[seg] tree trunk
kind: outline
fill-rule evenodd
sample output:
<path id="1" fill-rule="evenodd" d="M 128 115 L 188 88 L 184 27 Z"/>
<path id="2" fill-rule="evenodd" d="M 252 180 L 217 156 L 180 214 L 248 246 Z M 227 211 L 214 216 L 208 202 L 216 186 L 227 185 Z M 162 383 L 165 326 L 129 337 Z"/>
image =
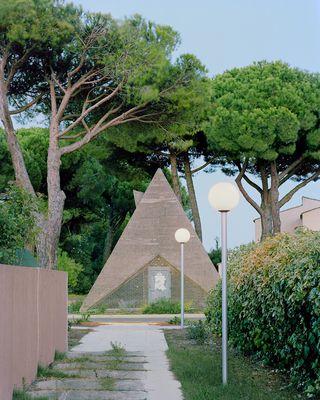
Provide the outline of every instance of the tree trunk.
<path id="1" fill-rule="evenodd" d="M 7 96 L 7 89 L 3 77 L 0 77 L 0 118 L 3 124 L 5 132 L 7 142 L 12 161 L 13 166 L 17 185 L 33 195 L 35 195 L 35 193 L 28 174 L 25 164 L 20 146 L 18 142 L 16 134 L 9 111 Z"/>
<path id="2" fill-rule="evenodd" d="M 0 118 L 3 124 L 9 151 L 11 156 L 12 164 L 14 169 L 16 184 L 21 188 L 36 197 L 36 195 L 27 171 L 20 145 L 19 144 L 13 124 L 9 109 L 7 97 L 7 88 L 2 75 L 0 78 Z M 38 230 L 36 241 L 36 250 L 39 267 L 46 268 L 48 259 L 47 254 L 47 239 L 46 241 L 47 221 L 45 215 L 39 212 L 34 214 L 35 219 Z"/>
<path id="3" fill-rule="evenodd" d="M 177 158 L 176 154 L 170 151 L 170 156 L 169 154 L 170 159 L 171 171 L 172 176 L 172 180 L 173 190 L 177 197 L 180 203 L 182 203 L 180 189 L 178 172 L 177 167 Z"/>
<path id="4" fill-rule="evenodd" d="M 189 158 L 188 153 L 184 153 L 183 156 L 183 160 L 186 180 L 190 201 L 195 229 L 196 232 L 200 240 L 202 241 L 202 232 L 200 216 L 196 198 L 193 182 L 191 171 Z"/>
<path id="5" fill-rule="evenodd" d="M 280 233 L 281 231 L 280 209 L 279 200 L 279 178 L 276 163 L 274 160 L 270 165 L 271 180 L 270 197 L 273 225 L 273 234 Z"/>
<path id="6" fill-rule="evenodd" d="M 268 237 L 273 235 L 273 226 L 272 211 L 271 206 L 268 201 L 268 203 L 266 204 L 262 204 L 261 207 L 261 241 L 262 241 Z"/>
<path id="7" fill-rule="evenodd" d="M 48 152 L 48 162 L 47 160 L 48 168 L 47 182 L 48 190 L 48 214 L 47 237 L 47 250 L 48 260 L 47 269 L 57 269 L 57 252 L 61 229 L 64 205 L 65 199 L 65 195 L 60 186 L 60 173 L 61 155 L 58 143 L 58 127 L 53 118 L 50 127 L 50 138 Z"/>

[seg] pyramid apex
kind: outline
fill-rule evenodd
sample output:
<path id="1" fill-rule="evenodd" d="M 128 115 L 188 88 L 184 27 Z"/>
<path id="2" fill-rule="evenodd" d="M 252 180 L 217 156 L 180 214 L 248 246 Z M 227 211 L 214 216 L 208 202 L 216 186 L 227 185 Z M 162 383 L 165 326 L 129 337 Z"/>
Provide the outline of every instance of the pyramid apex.
<path id="1" fill-rule="evenodd" d="M 161 168 L 158 168 L 155 174 L 156 175 L 160 175 L 164 177 L 165 177 L 165 175 Z"/>

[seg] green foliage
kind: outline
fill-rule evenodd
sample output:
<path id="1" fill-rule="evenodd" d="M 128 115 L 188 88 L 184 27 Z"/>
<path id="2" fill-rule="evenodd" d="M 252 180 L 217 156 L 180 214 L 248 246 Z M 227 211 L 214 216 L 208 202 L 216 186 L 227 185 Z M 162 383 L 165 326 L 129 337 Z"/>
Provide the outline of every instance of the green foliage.
<path id="1" fill-rule="evenodd" d="M 186 335 L 188 339 L 192 339 L 197 341 L 198 343 L 203 344 L 208 337 L 209 333 L 205 322 L 201 320 L 197 321 L 190 324 L 186 327 Z"/>
<path id="2" fill-rule="evenodd" d="M 110 376 L 105 376 L 107 377 L 99 378 L 99 382 L 103 390 L 111 391 L 115 390 L 115 379 Z"/>
<path id="3" fill-rule="evenodd" d="M 181 384 L 184 397 L 187 400 L 292 400 L 301 399 L 301 395 L 286 387 L 287 383 L 274 371 L 250 360 L 232 349 L 230 349 L 228 356 L 228 385 L 222 385 L 221 380 L 221 349 L 218 343 L 207 342 L 200 344 L 196 341 L 186 340 L 186 335 L 188 331 L 184 332 L 180 330 L 166 330 L 164 332 L 169 348 L 167 355 L 169 359 L 171 369 Z"/>
<path id="4" fill-rule="evenodd" d="M 83 267 L 77 275 L 77 281 L 75 285 L 74 279 L 68 280 L 73 285 L 68 288 L 73 292 L 87 294 L 127 223 L 134 208 L 133 189 L 144 191 L 150 179 L 150 175 L 153 171 L 146 169 L 130 166 L 125 163 L 119 165 L 113 154 L 108 151 L 107 141 L 102 138 L 75 153 L 65 156 L 61 168 L 61 181 L 62 187 L 67 196 L 64 213 L 60 244 L 60 260 L 62 252 L 66 252 L 68 256 Z M 19 129 L 17 133 L 18 139 L 23 151 L 28 171 L 33 185 L 38 194 L 41 209 L 47 210 L 47 163 L 48 129 L 36 128 Z M 11 160 L 4 137 L 3 131 L 0 130 L 0 165 L 2 173 L 0 177 L 0 191 L 4 191 L 10 180 L 14 178 Z"/>
<path id="5" fill-rule="evenodd" d="M 67 378 L 73 378 L 78 377 L 77 375 L 73 374 L 67 374 L 62 371 L 54 369 L 52 366 L 43 366 L 39 365 L 38 368 L 37 373 L 37 377 L 40 378 L 56 378 L 60 379 Z"/>
<path id="6" fill-rule="evenodd" d="M 293 235 L 283 234 L 267 239 L 262 243 L 243 246 L 230 254 L 228 271 L 229 275 L 229 285 L 228 290 L 230 338 L 234 345 L 245 353 L 256 354 L 266 362 L 288 372 L 294 385 L 303 390 L 311 397 L 320 393 L 320 379 L 319 375 L 320 351 L 320 232 L 299 231 Z M 206 313 L 212 332 L 221 333 L 221 284 L 209 295 Z"/>
<path id="7" fill-rule="evenodd" d="M 53 46 L 74 32 L 74 26 L 65 20 L 66 14 L 72 12 L 74 14 L 75 10 L 72 11 L 71 5 L 61 5 L 57 6 L 57 2 L 53 0 L 12 0 L 9 2 L 2 2 L 0 8 L 0 32 L 1 42 L 13 46 L 22 46 L 29 45 L 30 47 L 36 43 L 38 46 L 49 43 Z"/>
<path id="8" fill-rule="evenodd" d="M 177 316 L 175 316 L 167 322 L 171 325 L 180 325 L 181 323 L 181 318 Z"/>
<path id="9" fill-rule="evenodd" d="M 58 270 L 60 271 L 64 271 L 68 273 L 68 288 L 69 292 L 73 292 L 77 286 L 80 274 L 83 270 L 83 266 L 70 257 L 69 256 L 66 252 L 59 249 L 58 256 Z"/>
<path id="10" fill-rule="evenodd" d="M 319 109 L 320 99 L 319 80 L 311 74 L 292 68 L 281 62 L 262 62 L 243 68 L 236 68 L 216 77 L 212 82 L 212 105 L 209 114 L 210 122 L 205 126 L 211 148 L 221 150 L 234 159 L 240 159 L 244 156 L 267 161 L 275 160 L 282 156 L 292 155 L 296 152 L 298 143 L 302 146 L 302 138 L 304 138 L 304 148 L 299 150 L 307 151 L 308 144 L 312 144 L 317 131 L 317 113 Z"/>
<path id="11" fill-rule="evenodd" d="M 174 301 L 167 299 L 161 299 L 157 301 L 148 305 L 144 306 L 142 310 L 143 314 L 179 314 L 181 311 L 181 306 L 179 302 Z M 191 309 L 191 304 L 185 304 L 185 312 L 189 312 Z"/>
<path id="12" fill-rule="evenodd" d="M 120 343 L 118 342 L 110 342 L 112 348 L 111 350 L 106 352 L 106 355 L 112 356 L 118 359 L 122 359 L 126 354 L 126 350 L 124 346 Z"/>
<path id="13" fill-rule="evenodd" d="M 221 247 L 219 247 L 218 239 L 216 239 L 216 244 L 215 248 L 211 249 L 209 253 L 208 252 L 209 258 L 210 258 L 212 262 L 215 266 L 217 269 L 218 264 L 221 263 Z"/>
<path id="14" fill-rule="evenodd" d="M 13 393 L 13 395 L 12 400 L 33 400 L 34 398 L 34 397 L 30 395 L 30 394 L 23 390 L 17 390 L 15 389 Z M 38 400 L 49 400 L 49 398 L 48 397 L 40 396 L 39 395 Z"/>
<path id="15" fill-rule="evenodd" d="M 54 361 L 61 361 L 65 359 L 66 357 L 66 353 L 64 352 L 55 351 Z"/>
<path id="16" fill-rule="evenodd" d="M 25 245 L 33 245 L 36 231 L 33 214 L 37 210 L 37 205 L 33 197 L 21 189 L 12 184 L 3 195 L 0 201 L 0 263 L 6 263 L 11 264 L 15 263 L 17 257 L 15 252 L 19 249 L 23 249 Z"/>
<path id="17" fill-rule="evenodd" d="M 68 307 L 68 313 L 75 314 L 75 313 L 79 313 L 80 311 L 81 306 L 83 301 L 80 299 L 77 300 L 72 302 L 71 302 Z"/>
<path id="18" fill-rule="evenodd" d="M 93 311 L 86 311 L 88 312 L 81 313 L 81 317 L 80 322 L 86 322 L 90 320 L 88 319 L 92 316 L 90 315 L 93 315 Z"/>
<path id="19" fill-rule="evenodd" d="M 107 309 L 106 305 L 102 304 L 100 304 L 100 305 L 93 309 L 91 310 L 95 313 L 94 314 L 98 315 L 99 314 L 105 314 Z"/>

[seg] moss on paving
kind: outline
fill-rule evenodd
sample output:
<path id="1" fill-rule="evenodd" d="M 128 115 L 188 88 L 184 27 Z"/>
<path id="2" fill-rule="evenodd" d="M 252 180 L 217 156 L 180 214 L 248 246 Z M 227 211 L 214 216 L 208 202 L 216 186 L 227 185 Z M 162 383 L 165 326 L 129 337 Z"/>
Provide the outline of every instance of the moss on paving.
<path id="1" fill-rule="evenodd" d="M 34 400 L 34 397 L 33 397 L 25 391 L 23 390 L 14 390 L 12 400 Z M 37 397 L 37 400 L 50 400 L 46 397 L 42 396 L 41 397 Z"/>
<path id="2" fill-rule="evenodd" d="M 102 377 L 104 378 L 99 378 L 99 382 L 102 388 L 102 390 L 109 390 L 111 391 L 115 389 L 115 380 L 111 377 Z"/>
<path id="3" fill-rule="evenodd" d="M 55 378 L 59 379 L 68 378 L 68 379 L 73 378 L 78 378 L 79 376 L 75 374 L 73 375 L 69 375 L 65 373 L 62 371 L 55 369 L 51 366 L 47 367 L 44 367 L 39 365 L 38 367 L 37 376 L 39 378 Z"/>

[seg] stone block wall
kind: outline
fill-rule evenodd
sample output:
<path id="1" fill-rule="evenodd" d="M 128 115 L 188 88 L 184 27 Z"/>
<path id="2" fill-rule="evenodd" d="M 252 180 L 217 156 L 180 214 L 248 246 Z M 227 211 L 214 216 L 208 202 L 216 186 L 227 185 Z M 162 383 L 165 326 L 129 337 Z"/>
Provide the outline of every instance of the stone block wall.
<path id="1" fill-rule="evenodd" d="M 162 257 L 158 256 L 140 270 L 140 271 L 125 282 L 115 291 L 100 301 L 97 306 L 102 304 L 109 308 L 138 308 L 148 304 L 148 282 L 149 267 L 169 267 L 171 272 L 171 300 L 180 302 L 180 272 L 166 261 Z M 193 307 L 200 308 L 205 305 L 207 294 L 203 289 L 189 278 L 185 275 L 185 302 L 190 303 Z"/>

